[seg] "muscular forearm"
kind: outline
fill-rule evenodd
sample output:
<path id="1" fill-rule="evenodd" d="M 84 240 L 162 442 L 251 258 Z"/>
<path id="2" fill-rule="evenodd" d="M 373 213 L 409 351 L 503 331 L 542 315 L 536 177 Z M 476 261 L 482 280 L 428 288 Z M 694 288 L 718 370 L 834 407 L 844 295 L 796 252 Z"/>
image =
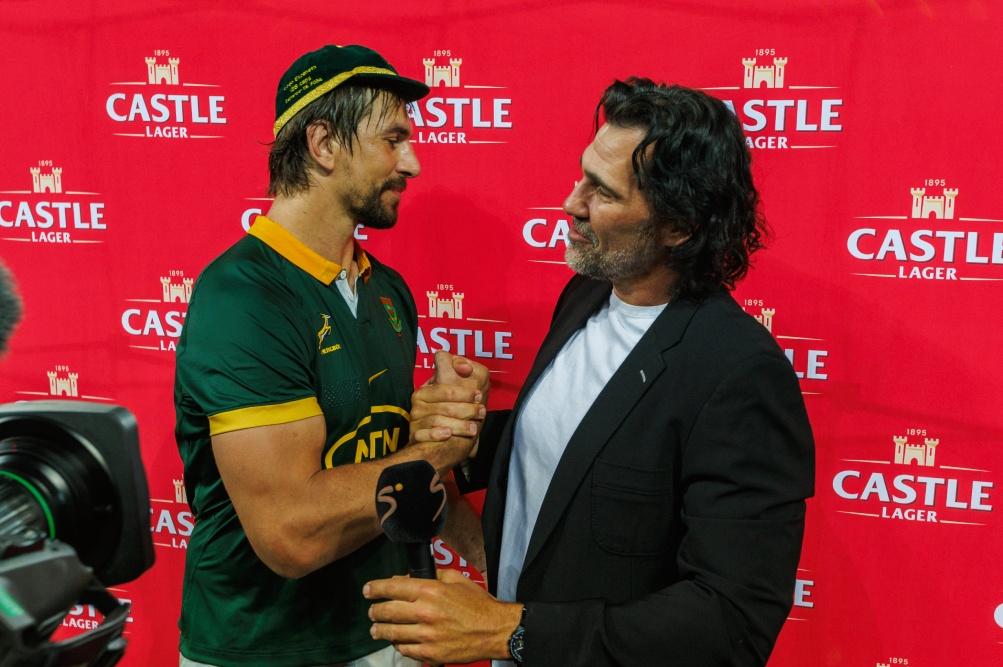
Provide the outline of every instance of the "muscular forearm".
<path id="1" fill-rule="evenodd" d="M 255 550 L 265 563 L 278 574 L 292 578 L 298 578 L 351 553 L 378 536 L 381 531 L 375 508 L 374 496 L 379 476 L 387 466 L 412 460 L 426 459 L 442 474 L 467 453 L 463 442 L 443 442 L 411 445 L 391 456 L 375 461 L 347 465 L 316 471 L 295 495 L 290 495 L 270 508 L 274 527 L 265 539 L 251 540 Z"/>

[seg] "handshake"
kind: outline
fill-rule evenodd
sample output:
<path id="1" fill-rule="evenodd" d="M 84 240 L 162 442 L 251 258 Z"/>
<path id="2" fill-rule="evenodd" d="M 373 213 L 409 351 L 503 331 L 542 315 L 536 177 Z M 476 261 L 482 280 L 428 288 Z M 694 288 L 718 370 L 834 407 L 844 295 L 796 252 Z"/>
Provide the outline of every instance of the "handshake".
<path id="1" fill-rule="evenodd" d="M 439 350 L 435 355 L 435 371 L 432 377 L 414 392 L 412 399 L 409 445 L 419 447 L 429 454 L 428 459 L 442 475 L 450 468 L 476 456 L 479 434 L 487 413 L 486 406 L 490 383 L 488 370 L 484 365 Z"/>

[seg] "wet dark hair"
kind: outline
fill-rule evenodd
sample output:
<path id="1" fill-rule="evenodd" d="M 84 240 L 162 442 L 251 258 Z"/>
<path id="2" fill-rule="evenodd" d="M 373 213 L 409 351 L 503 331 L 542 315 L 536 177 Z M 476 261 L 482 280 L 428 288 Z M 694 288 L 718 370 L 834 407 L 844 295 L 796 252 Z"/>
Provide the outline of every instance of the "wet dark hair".
<path id="1" fill-rule="evenodd" d="M 318 121 L 326 124 L 331 136 L 351 153 L 358 134 L 359 125 L 371 116 L 379 100 L 384 99 L 381 117 L 374 120 L 381 122 L 389 115 L 395 112 L 402 100 L 394 93 L 388 90 L 357 85 L 343 84 L 326 93 L 300 111 L 285 124 L 271 146 L 268 163 L 270 180 L 268 194 L 273 197 L 277 195 L 290 196 L 310 188 L 309 167 L 313 164 L 307 144 L 306 131 L 309 126 Z"/>
<path id="2" fill-rule="evenodd" d="M 602 120 L 617 127 L 644 129 L 646 134 L 632 154 L 633 172 L 656 221 L 690 237 L 670 251 L 668 264 L 680 276 L 675 289 L 678 295 L 698 298 L 722 286 L 730 290 L 748 272 L 751 254 L 762 247 L 767 233 L 766 223 L 758 212 L 759 197 L 751 176 L 749 151 L 739 121 L 723 102 L 704 93 L 676 85 L 657 84 L 645 78 L 630 78 L 626 82 L 616 81 L 604 91 L 595 113 L 595 127 L 597 132 Z"/>

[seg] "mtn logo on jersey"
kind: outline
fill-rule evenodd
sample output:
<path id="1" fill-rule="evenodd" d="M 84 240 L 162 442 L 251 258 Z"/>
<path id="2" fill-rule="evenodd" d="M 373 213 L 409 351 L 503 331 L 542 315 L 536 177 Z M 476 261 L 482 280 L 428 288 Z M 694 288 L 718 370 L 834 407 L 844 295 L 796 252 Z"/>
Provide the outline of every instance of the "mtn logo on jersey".
<path id="1" fill-rule="evenodd" d="M 730 99 L 721 99 L 738 117 L 746 134 L 747 145 L 751 149 L 821 149 L 835 148 L 838 135 L 843 129 L 841 117 L 843 102 L 842 97 L 831 97 L 827 91 L 838 90 L 839 86 L 803 84 L 811 74 L 802 61 L 797 61 L 773 48 L 761 48 L 736 60 L 734 74 L 741 79 L 741 85 L 706 86 L 701 89 Z"/>
<path id="2" fill-rule="evenodd" d="M 435 289 L 426 289 L 427 310 L 425 315 L 419 314 L 419 320 L 430 320 L 426 322 L 419 321 L 417 336 L 418 353 L 416 367 L 434 369 L 434 352 L 441 349 L 451 353 L 476 359 L 491 359 L 510 360 L 514 358 L 510 351 L 512 332 L 503 330 L 506 320 L 472 317 L 465 312 L 466 294 L 449 283 L 437 283 Z M 465 327 L 460 321 L 471 323 Z M 490 372 L 501 372 L 496 368 Z"/>
<path id="3" fill-rule="evenodd" d="M 360 420 L 354 429 L 335 439 L 324 454 L 324 468 L 331 468 L 344 461 L 344 453 L 335 458 L 344 447 L 350 452 L 354 452 L 354 463 L 379 459 L 394 453 L 400 448 L 406 445 L 409 432 L 408 427 L 410 417 L 407 411 L 397 405 L 376 405 L 370 407 L 370 413 Z M 383 374 L 382 371 L 370 378 L 370 382 Z"/>
<path id="4" fill-rule="evenodd" d="M 149 305 L 131 306 L 123 311 L 120 318 L 121 325 L 126 334 L 140 340 L 128 346 L 135 349 L 173 352 L 176 348 L 176 342 L 181 333 L 195 279 L 187 276 L 180 270 L 172 270 L 159 277 L 160 289 L 156 298 L 127 298 L 126 302 Z"/>
<path id="5" fill-rule="evenodd" d="M 802 394 L 807 395 L 821 395 L 821 383 L 830 379 L 826 365 L 829 355 L 823 338 L 788 335 L 777 333 L 776 324 L 777 310 L 762 299 L 746 298 L 739 301 L 745 311 L 751 315 L 771 333 L 783 349 L 785 355 L 794 368 L 796 376 L 801 380 Z"/>
<path id="6" fill-rule="evenodd" d="M 422 58 L 424 81 L 432 89 L 429 95 L 408 105 L 408 112 L 416 130 L 413 142 L 423 144 L 494 144 L 507 143 L 506 131 L 513 127 L 510 117 L 512 98 L 491 96 L 492 91 L 505 89 L 506 86 L 469 84 L 464 66 L 464 59 L 456 56 L 450 49 L 433 51 L 430 57 Z"/>
<path id="7" fill-rule="evenodd" d="M 64 399 L 77 398 L 88 400 L 109 401 L 114 399 L 107 397 L 81 393 L 80 380 L 80 373 L 65 364 L 57 364 L 45 372 L 46 380 L 45 385 L 47 390 L 25 390 L 15 391 L 16 394 L 39 397 Z"/>
<path id="8" fill-rule="evenodd" d="M 168 494 L 163 498 L 151 497 L 151 529 L 154 545 L 158 547 L 174 550 L 187 550 L 189 538 L 194 526 L 194 518 L 188 504 L 188 499 L 183 478 L 174 478 Z"/>
<path id="9" fill-rule="evenodd" d="M 867 220 L 866 225 L 852 229 L 847 238 L 846 247 L 855 264 L 867 262 L 874 267 L 866 271 L 851 271 L 852 275 L 873 278 L 885 278 L 960 281 L 1003 281 L 1003 219 L 988 217 L 958 217 L 959 206 L 964 200 L 960 187 L 948 187 L 945 179 L 926 179 L 920 186 L 909 187 L 900 200 L 901 214 L 856 216 L 856 220 Z"/>
<path id="10" fill-rule="evenodd" d="M 102 232 L 107 229 L 104 220 L 104 203 L 95 200 L 101 193 L 67 189 L 64 179 L 64 169 L 50 160 L 39 160 L 37 165 L 29 167 L 27 171 L 31 178 L 31 189 L 0 190 L 0 238 L 6 241 L 45 243 L 102 243 L 95 232 Z"/>
<path id="11" fill-rule="evenodd" d="M 942 438 L 934 437 L 925 429 L 913 428 L 890 437 L 881 447 L 882 457 L 875 459 L 840 459 L 851 465 L 833 475 L 832 488 L 837 497 L 843 501 L 843 508 L 836 511 L 847 515 L 959 526 L 983 526 L 993 508 L 991 494 L 995 483 L 984 479 L 992 476 L 990 470 L 942 464 Z"/>
<path id="12" fill-rule="evenodd" d="M 138 80 L 112 82 L 113 90 L 105 100 L 105 111 L 109 119 L 118 124 L 113 132 L 115 136 L 161 139 L 215 139 L 223 137 L 218 132 L 227 122 L 224 112 L 225 97 L 221 95 L 204 94 L 198 89 L 219 88 L 217 84 L 188 82 L 182 75 L 182 59 L 167 50 L 157 50 L 144 58 L 145 68 L 141 70 L 138 62 L 132 72 L 144 72 L 145 76 Z"/>

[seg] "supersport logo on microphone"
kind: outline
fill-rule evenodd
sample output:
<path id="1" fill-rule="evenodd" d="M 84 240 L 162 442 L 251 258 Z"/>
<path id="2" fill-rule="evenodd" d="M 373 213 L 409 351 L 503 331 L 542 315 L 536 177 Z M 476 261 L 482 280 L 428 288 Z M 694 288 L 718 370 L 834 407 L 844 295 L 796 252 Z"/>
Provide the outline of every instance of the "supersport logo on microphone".
<path id="1" fill-rule="evenodd" d="M 377 495 L 377 502 L 387 505 L 387 511 L 381 515 L 380 520 L 381 528 L 385 523 L 397 510 L 398 504 L 394 494 L 403 492 L 405 489 L 403 482 L 397 482 L 394 484 L 388 484 L 379 489 Z M 430 494 L 435 495 L 441 492 L 442 496 L 441 501 L 437 510 L 431 520 L 434 523 L 442 513 L 446 505 L 447 499 L 444 486 L 439 476 L 438 472 L 435 472 L 429 484 L 428 490 Z"/>

